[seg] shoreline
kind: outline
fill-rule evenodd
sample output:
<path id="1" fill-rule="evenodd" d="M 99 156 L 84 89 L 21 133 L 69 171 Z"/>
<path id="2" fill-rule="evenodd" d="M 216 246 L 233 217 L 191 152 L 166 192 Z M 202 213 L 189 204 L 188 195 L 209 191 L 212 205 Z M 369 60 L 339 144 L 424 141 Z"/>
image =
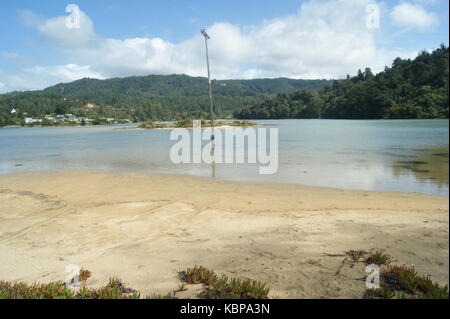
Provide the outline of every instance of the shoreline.
<path id="1" fill-rule="evenodd" d="M 363 265 L 344 266 L 338 275 L 335 270 L 342 268 L 342 259 L 328 256 L 354 249 L 383 249 L 394 258 L 396 264 L 412 265 L 419 272 L 442 284 L 448 284 L 448 197 L 411 193 L 344 190 L 284 184 L 223 181 L 200 177 L 141 173 L 116 173 L 85 171 L 42 171 L 0 175 L 0 259 L 8 261 L 0 265 L 1 280 L 47 282 L 66 279 L 65 266 L 75 264 L 93 272 L 87 283 L 91 287 L 102 286 L 110 277 L 117 276 L 125 280 L 129 286 L 146 294 L 166 294 L 178 285 L 177 271 L 196 265 L 203 265 L 221 274 L 266 282 L 271 289 L 270 298 L 360 298 L 365 289 L 364 282 L 359 279 L 366 276 Z"/>
<path id="2" fill-rule="evenodd" d="M 10 126 L 0 127 L 0 129 L 14 129 L 12 128 L 18 129 L 18 128 L 22 129 L 45 128 L 111 128 L 114 130 L 161 130 L 184 129 L 192 129 L 192 127 L 174 127 L 176 126 L 168 127 L 142 128 L 137 125 L 140 123 L 131 123 L 136 126 L 117 126 L 122 124 L 108 125 L 68 125 L 46 126 Z M 267 124 L 256 124 L 254 125 L 246 125 L 248 126 L 242 125 L 243 126 L 235 125 L 225 125 L 215 126 L 214 129 L 242 128 L 253 127 L 272 126 Z M 210 128 L 209 125 L 201 128 L 206 129 Z"/>
<path id="3" fill-rule="evenodd" d="M 120 170 L 106 170 L 96 169 L 74 168 L 61 169 L 42 169 L 19 171 L 11 171 L 0 173 L 0 178 L 3 176 L 39 173 L 54 173 L 77 172 L 84 173 L 82 172 L 102 173 L 114 175 L 125 175 L 130 174 L 154 176 L 169 177 L 176 177 L 197 179 L 207 181 L 220 181 L 222 182 L 250 184 L 256 185 L 289 186 L 304 188 L 318 189 L 353 192 L 378 193 L 412 195 L 420 195 L 431 196 L 449 199 L 450 195 L 440 195 L 431 193 L 419 192 L 411 192 L 392 190 L 361 189 L 351 188 L 341 188 L 330 186 L 317 186 L 305 184 L 283 182 L 281 181 L 273 181 L 263 180 L 259 181 L 253 180 L 239 180 L 216 177 L 214 180 L 207 176 L 161 172 L 151 172 L 131 170 L 126 169 Z M 19 167 L 23 167 L 19 162 Z"/>
<path id="4" fill-rule="evenodd" d="M 288 118 L 284 119 L 233 119 L 239 121 L 287 121 L 294 120 L 317 121 L 439 121 L 450 120 L 447 118 L 427 118 L 423 119 L 417 118 L 412 119 L 408 118 L 398 119 L 339 119 L 341 118 L 331 119 L 320 118 L 314 119 L 303 119 Z M 78 125 L 65 125 L 43 126 L 38 126 L 40 125 L 32 126 L 11 125 L 7 126 L 0 126 L 0 129 L 15 128 L 65 128 L 102 127 L 113 127 L 113 129 L 115 125 L 128 125 L 126 124 L 113 124 L 109 125 L 105 124 L 98 125 L 84 125 L 86 126 Z M 229 126 L 232 127 L 249 127 L 268 126 L 272 126 L 269 124 L 255 124 L 257 125 L 245 126 Z M 137 129 L 139 124 L 138 122 L 134 123 L 129 123 L 127 124 L 138 125 L 135 127 L 130 127 L 130 129 Z M 142 129 L 145 130 L 153 130 L 151 129 Z M 156 129 L 161 129 L 161 128 L 153 128 Z M 162 128 L 163 130 L 167 128 Z M 172 129 L 177 127 L 173 127 Z"/>
<path id="5" fill-rule="evenodd" d="M 342 192 L 369 193 L 388 194 L 409 195 L 428 196 L 450 200 L 450 194 L 449 196 L 417 192 L 411 192 L 384 190 L 363 189 L 345 188 L 341 188 L 329 186 L 317 186 L 302 184 L 273 181 L 261 180 L 262 181 L 246 180 L 236 180 L 217 177 L 213 179 L 207 176 L 193 175 L 186 174 L 166 173 L 150 172 L 126 170 L 106 170 L 94 169 L 75 168 L 71 169 L 41 169 L 18 172 L 10 172 L 0 173 L 0 180 L 2 176 L 8 176 L 32 174 L 54 174 L 79 173 L 107 174 L 115 176 L 129 175 L 155 177 L 182 178 L 197 180 L 207 182 L 218 182 L 253 185 L 255 186 L 264 185 L 271 187 L 281 186 L 316 190 L 324 190 Z"/>

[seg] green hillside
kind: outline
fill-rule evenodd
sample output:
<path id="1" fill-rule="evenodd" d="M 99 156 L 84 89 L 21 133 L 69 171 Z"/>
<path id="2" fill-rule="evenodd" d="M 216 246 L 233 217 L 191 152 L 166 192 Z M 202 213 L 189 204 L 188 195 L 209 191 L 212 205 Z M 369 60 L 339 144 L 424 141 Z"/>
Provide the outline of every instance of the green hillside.
<path id="1" fill-rule="evenodd" d="M 441 47 L 430 53 L 425 51 L 421 52 L 414 60 L 397 58 L 393 62 L 392 67 L 386 67 L 384 71 L 374 75 L 370 69 L 360 70 L 356 76 L 352 77 L 348 76 L 346 80 L 335 81 L 318 91 L 303 90 L 288 94 L 284 93 L 248 108 L 241 109 L 234 112 L 234 117 L 242 119 L 272 119 L 295 118 L 362 119 L 448 118 L 449 112 L 448 88 L 449 72 L 449 48 L 442 44 Z"/>
<path id="2" fill-rule="evenodd" d="M 48 114 L 59 114 L 70 113 L 82 116 L 104 116 L 118 118 L 127 118 L 138 121 L 151 120 L 174 120 L 189 117 L 201 117 L 206 116 L 205 112 L 209 110 L 208 83 L 207 78 L 195 77 L 190 77 L 186 75 L 150 75 L 100 80 L 87 78 L 68 83 L 62 83 L 48 88 L 42 91 L 24 92 L 17 92 L 0 95 L 0 121 L 3 125 L 16 124 L 20 120 L 20 116 L 11 116 L 10 111 L 13 107 L 21 114 L 25 113 L 29 116 L 39 117 Z M 278 79 L 235 80 L 213 81 L 215 112 L 219 117 L 228 116 L 236 109 L 256 104 L 279 93 L 288 93 L 304 89 L 318 90 L 330 81 L 324 80 L 297 80 L 280 78 Z M 87 113 L 82 107 L 88 103 L 96 104 L 97 108 Z"/>

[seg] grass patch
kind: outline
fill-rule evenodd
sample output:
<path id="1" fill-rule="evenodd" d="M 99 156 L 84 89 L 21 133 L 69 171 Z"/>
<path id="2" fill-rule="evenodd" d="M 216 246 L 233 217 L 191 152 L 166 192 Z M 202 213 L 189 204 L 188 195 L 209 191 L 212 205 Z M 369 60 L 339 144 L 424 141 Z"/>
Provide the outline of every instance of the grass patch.
<path id="1" fill-rule="evenodd" d="M 345 253 L 352 261 L 357 262 L 361 261 L 367 254 L 368 253 L 364 250 L 350 250 Z"/>
<path id="2" fill-rule="evenodd" d="M 367 290 L 365 297 L 368 298 L 373 298 L 390 299 L 396 297 L 400 299 L 449 299 L 449 291 L 447 285 L 442 286 L 432 281 L 429 277 L 418 275 L 416 271 L 412 268 L 404 266 L 388 266 L 387 268 L 382 270 L 380 274 L 380 289 L 376 290 Z"/>
<path id="3" fill-rule="evenodd" d="M 197 284 L 210 285 L 217 281 L 218 279 L 217 275 L 212 271 L 202 266 L 195 266 L 192 268 L 188 268 L 187 270 L 179 272 L 180 280 L 188 284 Z"/>
<path id="4" fill-rule="evenodd" d="M 169 294 L 163 295 L 154 294 L 146 297 L 145 299 L 152 299 L 156 300 L 165 299 L 176 299 L 172 293 L 167 293 Z"/>
<path id="5" fill-rule="evenodd" d="M 243 280 L 238 278 L 234 278 L 230 279 L 225 276 L 223 276 L 211 285 L 207 287 L 203 295 L 205 297 L 208 299 L 268 299 L 269 288 L 266 287 L 266 284 L 251 280 Z"/>
<path id="6" fill-rule="evenodd" d="M 230 124 L 230 126 L 245 127 L 256 126 L 257 124 L 257 123 L 249 121 L 244 120 L 242 121 L 234 121 L 234 122 Z"/>
<path id="7" fill-rule="evenodd" d="M 154 122 L 150 121 L 143 122 L 139 124 L 138 128 L 143 129 L 147 129 L 170 128 L 181 128 L 192 129 L 193 127 L 194 120 L 190 119 L 183 119 L 185 120 L 180 120 L 174 124 L 155 124 Z M 230 123 L 222 121 L 215 121 L 214 123 L 216 127 L 227 125 L 235 127 L 247 127 L 256 126 L 257 123 L 249 121 L 234 121 Z M 206 127 L 210 126 L 210 121 L 203 120 L 199 120 L 202 127 Z"/>
<path id="8" fill-rule="evenodd" d="M 61 281 L 44 284 L 39 284 L 35 283 L 30 285 L 25 283 L 12 283 L 4 281 L 0 281 L 0 299 L 139 299 L 139 293 L 125 293 L 119 288 L 106 286 L 100 289 L 96 289 L 84 287 L 76 290 L 66 287 L 65 283 Z"/>
<path id="9" fill-rule="evenodd" d="M 220 277 L 213 271 L 201 266 L 196 266 L 183 271 L 179 272 L 180 278 L 183 282 L 190 284 L 202 284 L 205 286 L 205 290 L 201 293 L 201 297 L 208 299 L 267 299 L 268 297 L 269 289 L 266 284 L 251 280 L 244 280 L 237 278 L 229 278 L 225 276 Z"/>
<path id="10" fill-rule="evenodd" d="M 64 282 L 60 281 L 44 284 L 13 283 L 5 281 L 0 281 L 0 299 L 140 299 L 141 296 L 139 292 L 131 288 L 126 287 L 124 282 L 120 279 L 114 277 L 109 279 L 108 283 L 103 287 L 97 289 L 85 287 L 77 288 L 68 288 Z M 182 282 L 178 287 L 178 289 L 168 294 L 164 295 L 153 294 L 144 298 L 147 299 L 176 299 L 175 293 L 187 290 L 186 284 L 202 284 L 205 288 L 199 297 L 207 299 L 263 299 L 267 298 L 269 290 L 265 284 L 250 280 L 243 280 L 236 278 L 229 279 L 227 276 L 218 277 L 213 271 L 201 266 L 197 266 L 178 273 Z M 85 281 L 90 278 L 92 273 L 88 270 L 82 269 L 80 272 L 80 281 Z"/>
<path id="11" fill-rule="evenodd" d="M 92 272 L 86 269 L 82 268 L 81 268 L 79 276 L 79 280 L 83 282 L 88 280 L 91 277 L 92 273 Z"/>
<path id="12" fill-rule="evenodd" d="M 139 124 L 138 128 L 143 129 L 152 129 L 165 128 L 166 126 L 159 124 L 155 124 L 155 123 L 151 121 L 147 121 Z"/>
<path id="13" fill-rule="evenodd" d="M 391 261 L 391 256 L 385 253 L 381 250 L 378 250 L 374 252 L 370 252 L 365 258 L 365 262 L 367 265 L 374 264 L 379 265 L 377 266 L 384 265 L 388 265 Z"/>
<path id="14" fill-rule="evenodd" d="M 364 250 L 350 250 L 345 253 L 345 255 L 351 259 L 351 261 L 356 262 L 364 262 L 366 265 L 375 264 L 379 266 L 382 265 L 388 265 L 391 261 L 391 257 L 382 250 L 379 250 L 368 252 Z"/>
<path id="15" fill-rule="evenodd" d="M 432 281 L 428 276 L 419 275 L 414 269 L 406 266 L 390 265 L 392 258 L 382 250 L 371 251 L 359 250 L 351 250 L 344 253 L 352 262 L 362 262 L 367 265 L 374 264 L 380 266 L 380 289 L 367 289 L 364 295 L 364 298 L 390 299 L 394 298 L 403 299 L 449 299 L 449 290 L 447 285 L 442 286 L 437 283 Z"/>
<path id="16" fill-rule="evenodd" d="M 152 129 L 156 128 L 156 127 L 154 123 L 150 121 L 145 121 L 147 122 L 143 122 L 139 124 L 138 128 L 145 129 Z"/>
<path id="17" fill-rule="evenodd" d="M 193 126 L 193 120 L 189 119 L 186 119 L 178 121 L 175 125 L 176 128 L 192 128 Z"/>

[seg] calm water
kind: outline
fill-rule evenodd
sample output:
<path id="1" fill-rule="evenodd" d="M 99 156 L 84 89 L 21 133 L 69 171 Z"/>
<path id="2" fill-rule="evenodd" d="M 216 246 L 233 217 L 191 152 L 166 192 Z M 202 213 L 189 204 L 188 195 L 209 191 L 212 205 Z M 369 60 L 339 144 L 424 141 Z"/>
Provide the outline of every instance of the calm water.
<path id="1" fill-rule="evenodd" d="M 447 120 L 354 121 L 320 120 L 282 120 L 278 121 L 259 121 L 279 129 L 279 169 L 276 175 L 259 175 L 257 164 L 217 164 L 217 177 L 222 179 L 279 182 L 350 189 L 379 190 L 428 193 L 448 196 L 449 175 L 448 166 L 449 125 Z M 125 130 L 108 127 L 90 128 L 62 128 L 0 129 L 0 173 L 20 172 L 32 170 L 65 169 L 89 169 L 113 171 L 133 171 L 210 176 L 211 167 L 206 164 L 172 164 L 169 158 L 169 151 L 173 144 L 169 139 L 170 130 Z"/>

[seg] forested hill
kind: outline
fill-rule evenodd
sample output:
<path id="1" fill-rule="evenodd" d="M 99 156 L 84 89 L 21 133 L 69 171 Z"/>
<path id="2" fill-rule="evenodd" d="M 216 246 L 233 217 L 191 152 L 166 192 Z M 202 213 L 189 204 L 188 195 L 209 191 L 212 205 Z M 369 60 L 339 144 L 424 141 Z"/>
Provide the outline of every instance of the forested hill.
<path id="1" fill-rule="evenodd" d="M 21 122 L 20 115 L 37 117 L 41 117 L 47 114 L 57 114 L 72 113 L 80 116 L 126 118 L 136 121 L 153 120 L 174 120 L 189 117 L 203 117 L 209 109 L 208 82 L 206 78 L 192 77 L 185 75 L 150 75 L 102 80 L 84 78 L 70 83 L 59 84 L 48 88 L 42 91 L 16 92 L 0 95 L 0 125 L 11 125 Z M 283 78 L 276 79 L 232 80 L 213 81 L 213 87 L 216 116 L 230 116 L 235 109 L 256 104 L 279 93 L 289 93 L 304 89 L 318 90 L 330 81 L 324 80 L 298 80 Z M 89 103 L 96 105 L 95 109 L 85 113 L 83 106 Z M 10 112 L 13 108 L 18 112 L 13 117 Z"/>
<path id="2" fill-rule="evenodd" d="M 361 119 L 393 119 L 416 118 L 449 118 L 449 94 L 448 90 L 449 70 L 449 49 L 444 44 L 438 49 L 431 52 L 422 51 L 414 60 L 397 58 L 393 62 L 392 67 L 386 67 L 384 71 L 374 75 L 368 67 L 353 77 L 348 76 L 346 80 L 335 81 L 318 91 L 304 90 L 288 94 L 280 94 L 276 97 L 250 107 L 235 111 L 234 116 L 241 119 L 271 119 L 294 118 Z"/>
<path id="3" fill-rule="evenodd" d="M 98 99 L 98 94 L 104 97 L 104 101 L 98 100 L 101 102 L 113 104 L 118 99 L 126 99 L 127 96 L 133 93 L 148 94 L 167 97 L 203 96 L 208 94 L 208 82 L 206 78 L 200 77 L 192 77 L 185 75 L 177 75 L 159 75 L 137 76 L 122 78 L 116 78 L 104 80 L 91 79 L 87 78 L 64 84 L 62 83 L 45 89 L 45 91 L 57 93 L 61 93 L 61 87 L 65 88 L 63 94 L 67 98 Z M 269 94 L 286 93 L 303 89 L 319 89 L 329 81 L 325 80 L 299 80 L 284 78 L 279 78 L 275 79 L 233 80 L 213 80 L 214 96 L 256 96 L 262 94 Z"/>
<path id="4" fill-rule="evenodd" d="M 48 92 L 60 93 L 64 87 L 63 96 L 72 99 L 79 99 L 102 105 L 117 105 L 131 107 L 135 110 L 138 119 L 173 119 L 179 117 L 176 112 L 206 111 L 209 109 L 208 82 L 206 78 L 192 77 L 185 75 L 148 75 L 104 80 L 84 79 L 66 84 L 59 84 L 44 90 Z M 216 114 L 223 116 L 238 108 L 252 105 L 278 93 L 289 93 L 303 89 L 317 90 L 324 86 L 328 81 L 324 80 L 295 80 L 284 78 L 277 79 L 237 80 L 213 81 L 213 89 Z"/>

